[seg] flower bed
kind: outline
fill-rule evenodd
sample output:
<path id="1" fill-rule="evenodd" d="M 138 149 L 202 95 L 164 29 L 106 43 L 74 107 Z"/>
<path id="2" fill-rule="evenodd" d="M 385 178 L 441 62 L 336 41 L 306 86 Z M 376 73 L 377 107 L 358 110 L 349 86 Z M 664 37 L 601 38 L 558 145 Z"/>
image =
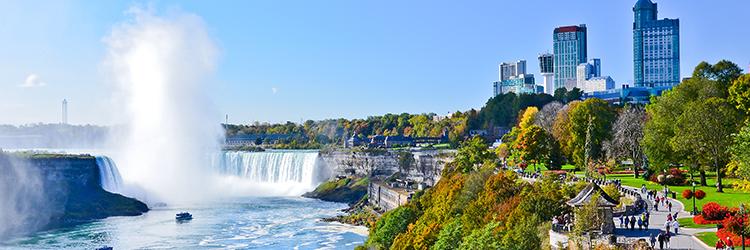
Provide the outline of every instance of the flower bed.
<path id="1" fill-rule="evenodd" d="M 740 242 L 742 242 L 741 237 L 730 232 L 724 228 L 718 230 L 716 234 L 718 238 L 726 241 L 726 238 L 729 237 L 735 246 L 741 246 Z M 745 246 L 750 246 L 750 239 L 746 238 L 745 242 Z"/>
<path id="2" fill-rule="evenodd" d="M 727 207 L 722 206 L 715 202 L 709 202 L 704 204 L 702 208 L 701 216 L 707 220 L 712 221 L 722 221 L 727 218 L 731 216 L 730 211 Z"/>

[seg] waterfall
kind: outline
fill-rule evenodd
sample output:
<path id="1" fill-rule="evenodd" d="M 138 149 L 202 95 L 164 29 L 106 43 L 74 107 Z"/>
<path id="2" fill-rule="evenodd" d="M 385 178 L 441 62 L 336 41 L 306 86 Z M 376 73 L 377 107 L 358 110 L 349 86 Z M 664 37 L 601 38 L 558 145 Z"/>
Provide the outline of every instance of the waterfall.
<path id="1" fill-rule="evenodd" d="M 109 192 L 114 193 L 121 193 L 123 186 L 123 181 L 116 164 L 114 162 L 110 157 L 104 156 L 96 156 L 96 161 L 99 169 L 100 179 L 100 184 L 103 189 Z"/>
<path id="2" fill-rule="evenodd" d="M 326 178 L 325 169 L 320 165 L 317 151 L 277 151 L 255 152 L 227 151 L 221 153 L 213 159 L 214 169 L 218 171 L 221 175 L 235 177 L 245 182 L 272 188 L 272 190 L 267 190 L 258 195 L 265 195 L 271 193 L 280 194 L 273 191 L 285 190 L 281 194 L 292 195 L 298 195 L 304 192 L 314 189 L 317 184 Z"/>

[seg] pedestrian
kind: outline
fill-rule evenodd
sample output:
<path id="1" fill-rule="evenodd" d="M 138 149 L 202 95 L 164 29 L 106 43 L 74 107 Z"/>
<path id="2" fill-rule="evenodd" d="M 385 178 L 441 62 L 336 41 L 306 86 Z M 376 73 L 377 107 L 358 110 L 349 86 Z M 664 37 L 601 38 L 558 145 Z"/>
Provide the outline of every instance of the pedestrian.
<path id="1" fill-rule="evenodd" d="M 732 240 L 731 241 L 730 237 L 727 237 L 726 240 L 726 244 L 725 242 L 726 248 L 728 250 L 733 250 L 734 248 L 734 244 Z"/>
<path id="2" fill-rule="evenodd" d="M 638 217 L 637 223 L 639 228 L 639 230 L 643 230 L 643 221 L 641 217 Z"/>
<path id="3" fill-rule="evenodd" d="M 667 216 L 667 221 L 672 221 L 672 216 L 673 215 L 669 214 Z"/>
<path id="4" fill-rule="evenodd" d="M 625 216 L 624 222 L 625 226 L 625 228 L 628 228 L 630 221 L 629 217 L 628 217 L 624 215 L 622 216 Z"/>
<path id="5" fill-rule="evenodd" d="M 677 220 L 678 214 L 678 212 L 674 212 L 673 217 L 674 220 Z"/>
<path id="6" fill-rule="evenodd" d="M 619 217 L 620 224 L 619 224 L 621 229 L 622 228 L 623 228 L 625 224 L 624 220 L 623 216 L 624 218 L 624 215 L 622 215 Z"/>
<path id="7" fill-rule="evenodd" d="M 671 234 L 670 233 L 671 222 L 670 221 L 666 221 L 664 225 L 665 227 L 665 231 L 667 234 Z"/>
<path id="8" fill-rule="evenodd" d="M 657 240 L 656 241 L 656 237 L 654 233 L 651 233 L 650 236 L 650 240 L 651 248 L 654 248 Z"/>
<path id="9" fill-rule="evenodd" d="M 668 248 L 669 250 L 670 246 L 670 242 L 671 236 L 668 231 L 665 236 L 665 244 L 666 248 Z"/>
<path id="10" fill-rule="evenodd" d="M 660 233 L 658 236 L 659 247 L 660 249 L 664 249 L 664 242 L 665 238 L 663 233 Z"/>
<path id="11" fill-rule="evenodd" d="M 673 211 L 672 210 L 672 203 L 668 201 L 667 204 L 669 212 Z"/>
<path id="12" fill-rule="evenodd" d="M 630 222 L 631 230 L 634 230 L 635 228 L 636 220 L 634 216 L 631 216 L 630 218 Z"/>
<path id="13" fill-rule="evenodd" d="M 674 220 L 673 223 L 672 227 L 674 228 L 675 235 L 679 234 L 678 233 L 678 230 L 680 225 L 678 221 L 676 220 Z"/>

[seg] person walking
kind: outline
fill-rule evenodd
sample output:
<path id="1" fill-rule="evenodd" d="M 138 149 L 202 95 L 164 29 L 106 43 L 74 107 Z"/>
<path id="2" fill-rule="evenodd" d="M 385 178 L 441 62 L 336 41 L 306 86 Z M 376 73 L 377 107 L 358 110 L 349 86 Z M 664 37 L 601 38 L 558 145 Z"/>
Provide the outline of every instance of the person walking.
<path id="1" fill-rule="evenodd" d="M 637 222 L 639 230 L 643 230 L 643 221 L 641 217 L 638 217 Z"/>
<path id="2" fill-rule="evenodd" d="M 660 249 L 664 249 L 664 242 L 665 238 L 663 233 L 659 233 L 658 237 L 659 247 Z"/>
<path id="3" fill-rule="evenodd" d="M 622 215 L 625 217 L 624 222 L 624 223 L 626 230 L 629 226 L 630 220 L 628 216 Z"/>
<path id="4" fill-rule="evenodd" d="M 673 216 L 671 217 L 675 220 L 677 220 L 678 214 L 678 212 L 674 212 Z"/>
<path id="5" fill-rule="evenodd" d="M 673 206 L 671 201 L 667 201 L 667 204 L 669 212 L 673 211 L 672 210 L 672 206 Z"/>
<path id="6" fill-rule="evenodd" d="M 670 234 L 671 223 L 670 221 L 666 221 L 664 225 L 665 226 L 665 230 L 666 234 Z"/>
<path id="7" fill-rule="evenodd" d="M 654 248 L 657 240 L 656 241 L 656 237 L 654 233 L 651 233 L 650 236 L 650 240 L 651 248 Z"/>
<path id="8" fill-rule="evenodd" d="M 634 216 L 631 216 L 630 219 L 630 224 L 631 230 L 634 230 L 635 228 L 636 220 Z"/>
<path id="9" fill-rule="evenodd" d="M 679 234 L 678 233 L 678 230 L 680 225 L 678 221 L 676 220 L 674 220 L 673 223 L 672 228 L 673 226 L 675 235 Z"/>
<path id="10" fill-rule="evenodd" d="M 623 228 L 625 224 L 624 220 L 626 220 L 622 217 L 624 217 L 624 214 L 619 217 L 620 225 L 619 223 L 621 229 L 622 228 Z"/>

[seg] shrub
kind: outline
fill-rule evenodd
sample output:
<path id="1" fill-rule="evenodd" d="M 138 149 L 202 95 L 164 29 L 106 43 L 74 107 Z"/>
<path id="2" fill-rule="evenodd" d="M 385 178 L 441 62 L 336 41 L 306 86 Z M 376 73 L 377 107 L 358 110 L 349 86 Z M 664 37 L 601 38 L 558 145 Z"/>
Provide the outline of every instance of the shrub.
<path id="1" fill-rule="evenodd" d="M 699 200 L 703 199 L 706 195 L 706 193 L 702 190 L 696 190 L 695 195 L 694 193 L 695 198 Z"/>
<path id="2" fill-rule="evenodd" d="M 693 222 L 696 224 L 702 225 L 715 224 L 721 224 L 725 221 L 721 220 L 706 220 L 702 215 L 698 215 L 693 217 Z"/>
<path id="3" fill-rule="evenodd" d="M 727 208 L 722 206 L 715 202 L 707 202 L 702 208 L 702 214 L 701 214 L 704 219 L 712 221 L 719 221 L 725 219 L 728 213 L 728 209 Z"/>
<path id="4" fill-rule="evenodd" d="M 682 197 L 685 199 L 691 199 L 693 196 L 693 192 L 691 190 L 687 189 L 682 192 Z"/>

